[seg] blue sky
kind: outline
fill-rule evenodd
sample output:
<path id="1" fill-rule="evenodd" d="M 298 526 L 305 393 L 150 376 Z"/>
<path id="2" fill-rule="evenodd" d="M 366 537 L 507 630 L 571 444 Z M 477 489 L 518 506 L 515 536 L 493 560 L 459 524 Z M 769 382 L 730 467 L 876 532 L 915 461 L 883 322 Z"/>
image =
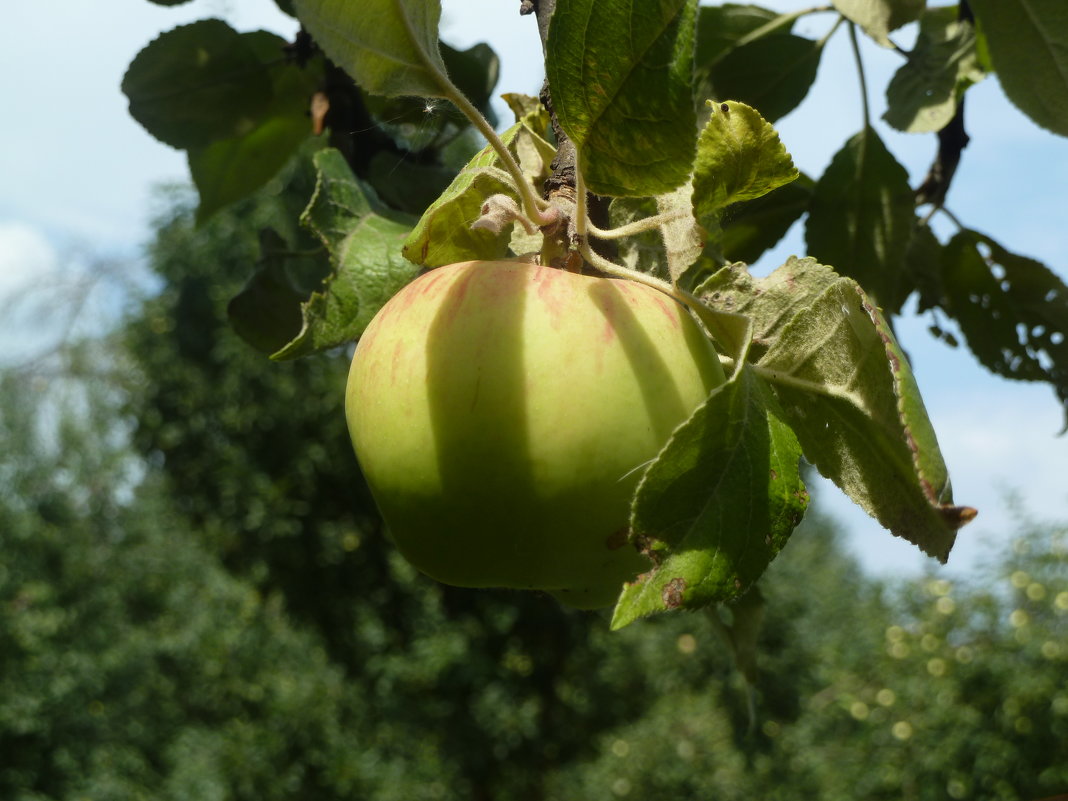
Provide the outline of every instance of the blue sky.
<path id="1" fill-rule="evenodd" d="M 82 0 L 8 4 L 0 14 L 0 89 L 5 121 L 0 131 L 0 297 L 25 283 L 40 285 L 75 276 L 87 256 L 129 259 L 134 270 L 152 217 L 154 185 L 189 178 L 183 155 L 154 140 L 129 117 L 119 85 L 127 64 L 145 43 L 174 26 L 210 16 L 221 16 L 239 30 L 265 28 L 289 37 L 297 26 L 268 0 L 197 0 L 171 9 L 140 0 L 113 3 L 113 16 Z M 1068 522 L 1068 437 L 1057 438 L 1063 415 L 1050 388 L 1004 381 L 980 368 L 966 350 L 947 348 L 926 334 L 927 320 L 905 316 L 897 329 L 910 356 L 954 481 L 956 500 L 980 508 L 979 520 L 962 531 L 948 571 L 965 571 L 1015 530 L 1007 493 L 1014 490 L 1028 513 L 1037 519 Z M 994 77 L 968 92 L 967 126 L 972 138 L 946 204 L 965 224 L 989 234 L 1013 251 L 1043 260 L 1062 276 L 1068 276 L 1068 141 L 1039 129 L 1007 102 Z M 844 28 L 829 43 L 814 90 L 803 106 L 776 124 L 782 139 L 801 169 L 817 177 L 844 142 L 862 125 L 859 89 Z M 517 16 L 518 0 L 444 0 L 443 38 L 460 47 L 487 40 L 503 59 L 499 91 L 538 92 L 542 75 L 535 20 Z M 828 485 L 816 486 L 817 507 L 835 516 L 850 530 L 850 543 L 868 568 L 881 573 L 912 572 L 936 566 L 906 543 L 894 539 Z M 924 176 L 935 151 L 934 135 L 902 135 L 877 122 L 878 133 L 908 170 L 914 186 Z M 885 110 L 883 91 L 901 57 L 866 41 L 863 48 L 873 119 Z M 803 233 L 796 228 L 754 268 L 765 273 L 793 253 L 804 255 Z M 833 18 L 825 14 L 803 19 L 795 30 L 819 39 Z M 810 5 L 796 0 L 765 0 L 768 7 L 786 11 Z M 0 346 L 11 347 L 11 317 L 0 331 Z"/>

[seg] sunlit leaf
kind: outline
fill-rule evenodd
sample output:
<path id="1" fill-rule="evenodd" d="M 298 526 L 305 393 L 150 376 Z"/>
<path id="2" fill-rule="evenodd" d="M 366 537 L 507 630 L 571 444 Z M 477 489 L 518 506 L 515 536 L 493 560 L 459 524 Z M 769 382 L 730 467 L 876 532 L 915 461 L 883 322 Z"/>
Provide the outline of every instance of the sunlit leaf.
<path id="1" fill-rule="evenodd" d="M 883 118 L 894 127 L 907 133 L 939 131 L 953 118 L 963 90 L 985 77 L 979 65 L 974 28 L 969 22 L 958 20 L 957 9 L 950 7 L 929 10 L 922 16 L 916 44 L 909 54 L 907 62 L 898 69 L 886 89 L 888 108 Z"/>
<path id="2" fill-rule="evenodd" d="M 480 228 L 474 230 L 470 227 L 480 216 L 485 199 L 492 194 L 503 193 L 517 197 L 517 192 L 510 176 L 501 169 L 499 158 L 491 146 L 486 146 L 465 166 L 448 187 L 424 213 L 404 243 L 403 255 L 415 264 L 432 267 L 473 259 L 494 259 L 506 256 L 511 232 L 507 229 L 497 232 Z M 517 123 L 501 135 L 502 140 L 518 158 L 523 172 L 531 177 L 546 178 L 554 149 L 523 123 Z"/>
<path id="3" fill-rule="evenodd" d="M 699 136 L 693 176 L 693 203 L 697 216 L 717 213 L 727 205 L 759 197 L 797 178 L 798 172 L 774 128 L 752 108 L 741 102 L 712 103 L 713 113 Z"/>
<path id="4" fill-rule="evenodd" d="M 856 23 L 872 38 L 885 48 L 893 46 L 887 35 L 905 24 L 915 21 L 924 11 L 926 0 L 832 0 L 834 6 L 842 15 Z"/>

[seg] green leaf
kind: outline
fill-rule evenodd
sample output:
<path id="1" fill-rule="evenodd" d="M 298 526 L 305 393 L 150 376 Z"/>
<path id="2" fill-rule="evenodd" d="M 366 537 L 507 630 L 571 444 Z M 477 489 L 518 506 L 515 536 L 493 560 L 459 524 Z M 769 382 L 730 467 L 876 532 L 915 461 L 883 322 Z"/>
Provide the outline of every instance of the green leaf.
<path id="1" fill-rule="evenodd" d="M 518 196 L 510 176 L 501 169 L 498 156 L 490 146 L 486 146 L 466 165 L 449 186 L 425 212 L 403 245 L 404 257 L 416 264 L 433 267 L 474 259 L 490 260 L 507 256 L 510 229 L 495 232 L 485 229 L 472 229 L 471 225 L 480 217 L 483 203 L 490 195 L 501 193 Z M 523 123 L 517 123 L 501 135 L 501 139 L 517 156 L 524 173 L 529 176 L 547 177 L 554 149 Z"/>
<path id="2" fill-rule="evenodd" d="M 736 46 L 739 40 L 766 25 L 779 16 L 775 11 L 752 5 L 725 3 L 720 5 L 700 7 L 698 19 L 695 62 L 698 72 L 708 72 L 714 64 Z"/>
<path id="3" fill-rule="evenodd" d="M 796 316 L 810 306 L 839 278 L 833 271 L 810 258 L 789 257 L 788 261 L 763 279 L 754 278 L 743 263 L 727 265 L 701 285 L 695 293 L 711 307 L 740 315 L 751 321 L 753 341 L 750 352 L 754 360 L 760 358 L 778 338 L 783 328 Z"/>
<path id="4" fill-rule="evenodd" d="M 188 156 L 191 174 L 201 199 L 197 211 L 197 222 L 201 223 L 221 208 L 250 194 L 271 179 L 297 151 L 311 133 L 307 111 L 310 99 L 321 77 L 319 70 L 299 67 L 291 62 L 278 62 L 266 68 L 272 80 L 271 100 L 252 129 L 244 135 L 215 141 L 207 146 L 189 149 Z M 261 31 L 242 36 L 265 64 L 277 56 L 285 42 L 280 37 Z"/>
<path id="5" fill-rule="evenodd" d="M 974 0 L 970 4 L 982 28 L 991 61 L 1007 97 L 1037 124 L 1063 136 L 1068 136 L 1068 4 L 1061 0 Z"/>
<path id="6" fill-rule="evenodd" d="M 280 11 L 289 16 L 296 17 L 296 12 L 293 4 L 293 0 L 274 0 L 276 5 Z"/>
<path id="7" fill-rule="evenodd" d="M 440 45 L 443 60 L 449 77 L 456 86 L 487 118 L 492 124 L 496 125 L 496 118 L 491 102 L 499 77 L 500 66 L 498 57 L 494 50 L 486 43 L 478 43 L 465 50 L 458 50 L 443 42 Z"/>
<path id="8" fill-rule="evenodd" d="M 446 71 L 438 46 L 438 28 L 441 10 L 439 0 L 361 0 L 357 3 L 346 0 L 294 0 L 298 18 L 330 60 L 342 68 L 367 92 L 384 96 L 415 95 L 429 97 L 442 97 Z"/>
<path id="9" fill-rule="evenodd" d="M 908 23 L 915 21 L 924 11 L 927 0 L 832 0 L 833 5 L 846 18 L 856 23 L 873 39 L 884 47 L 893 47 L 888 34 Z"/>
<path id="10" fill-rule="evenodd" d="M 441 195 L 455 177 L 455 171 L 438 165 L 414 162 L 407 154 L 398 154 L 383 150 L 374 154 L 370 161 L 366 178 L 381 199 L 391 207 L 407 213 L 421 215 Z"/>
<path id="11" fill-rule="evenodd" d="M 974 231 L 964 230 L 953 237 L 942 250 L 942 290 L 945 295 L 945 308 L 957 321 L 970 349 L 984 366 L 999 375 L 1016 380 L 1045 381 L 1052 385 L 1062 403 L 1068 405 L 1068 286 L 1043 263 L 1009 252 L 989 237 Z"/>
<path id="12" fill-rule="evenodd" d="M 891 314 L 899 309 L 905 294 L 902 284 L 903 262 L 914 217 L 914 195 L 908 183 L 908 175 L 871 128 L 867 128 L 849 140 L 835 156 L 816 186 L 810 207 L 806 235 L 808 252 L 821 262 L 832 265 L 840 274 L 854 278 Z"/>
<path id="13" fill-rule="evenodd" d="M 271 356 L 277 360 L 294 358 L 349 342 L 358 337 L 382 305 L 417 274 L 418 269 L 401 257 L 400 248 L 411 227 L 407 219 L 377 209 L 352 173 L 340 152 L 333 149 L 324 149 L 315 154 L 314 161 L 318 174 L 316 190 L 300 221 L 326 245 L 334 271 L 301 307 L 302 325 L 299 335 Z"/>
<path id="14" fill-rule="evenodd" d="M 129 113 L 157 139 L 178 149 L 204 147 L 217 140 L 243 136 L 253 129 L 272 103 L 272 82 L 266 66 L 258 55 L 255 45 L 259 43 L 254 35 L 239 34 L 221 20 L 209 19 L 176 28 L 162 34 L 138 53 L 123 76 L 122 90 L 129 100 Z"/>
<path id="15" fill-rule="evenodd" d="M 830 283 L 814 302 L 802 306 L 781 329 L 757 364 L 761 375 L 772 383 L 785 418 L 796 434 L 806 459 L 887 529 L 944 562 L 954 542 L 956 530 L 975 517 L 975 509 L 953 505 L 949 479 L 937 442 L 909 365 L 882 314 L 851 279 L 840 278 Z M 778 309 L 769 316 L 781 319 Z"/>
<path id="16" fill-rule="evenodd" d="M 801 174 L 797 180 L 776 189 L 765 196 L 728 207 L 723 213 L 720 246 L 725 260 L 754 263 L 763 252 L 777 244 L 793 224 L 807 211 L 815 184 L 808 176 Z"/>
<path id="17" fill-rule="evenodd" d="M 789 113 L 804 99 L 815 79 L 823 48 L 819 42 L 791 34 L 776 34 L 762 37 L 732 50 L 717 62 L 711 72 L 712 86 L 718 98 L 739 101 L 757 109 L 766 120 L 773 122 Z"/>
<path id="18" fill-rule="evenodd" d="M 274 230 L 268 229 L 260 234 L 261 258 L 259 268 L 240 292 L 232 298 L 227 308 L 228 318 L 236 333 L 255 348 L 267 354 L 273 353 L 297 336 L 302 326 L 301 303 L 306 297 L 294 288 L 288 274 L 285 242 Z"/>
<path id="19" fill-rule="evenodd" d="M 697 0 L 664 0 L 636 3 L 629 0 L 571 0 L 555 7 L 547 42 L 546 70 L 559 123 L 578 149 L 582 173 L 591 192 L 611 196 L 659 195 L 672 190 L 688 180 L 693 157 L 696 122 L 692 88 Z"/>
<path id="20" fill-rule="evenodd" d="M 749 369 L 743 369 L 717 390 L 674 435 L 644 475 L 633 500 L 631 526 L 636 541 L 655 566 L 624 587 L 610 626 L 616 630 L 643 616 L 678 608 L 693 609 L 739 597 L 765 570 L 803 516 L 808 498 L 798 470 L 800 451 L 796 438 L 775 409 L 776 403 L 765 383 Z"/>
<path id="21" fill-rule="evenodd" d="M 799 174 L 774 128 L 752 108 L 742 103 L 730 101 L 713 105 L 713 113 L 698 139 L 693 178 L 693 206 L 697 217 L 716 214 L 730 204 L 757 198 L 796 179 Z"/>
<path id="22" fill-rule="evenodd" d="M 985 74 L 979 66 L 974 26 L 968 21 L 958 21 L 956 7 L 929 9 L 921 18 L 918 39 L 906 63 L 899 68 L 886 88 L 888 109 L 883 118 L 893 127 L 909 133 L 938 131 L 946 125 L 955 114 L 960 97 L 969 86 L 981 80 Z"/>

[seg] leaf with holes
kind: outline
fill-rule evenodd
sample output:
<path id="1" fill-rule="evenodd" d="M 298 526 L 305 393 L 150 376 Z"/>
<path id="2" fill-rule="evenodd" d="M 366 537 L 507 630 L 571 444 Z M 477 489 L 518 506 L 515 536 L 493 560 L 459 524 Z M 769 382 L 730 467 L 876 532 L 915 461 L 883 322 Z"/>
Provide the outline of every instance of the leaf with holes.
<path id="1" fill-rule="evenodd" d="M 1061 401 L 1068 409 L 1068 286 L 1043 263 L 1009 252 L 989 237 L 974 231 L 964 230 L 953 237 L 942 250 L 941 289 L 944 294 L 946 310 L 955 318 L 971 350 L 983 365 L 999 375 L 1018 380 L 1045 381 L 1052 385 Z"/>

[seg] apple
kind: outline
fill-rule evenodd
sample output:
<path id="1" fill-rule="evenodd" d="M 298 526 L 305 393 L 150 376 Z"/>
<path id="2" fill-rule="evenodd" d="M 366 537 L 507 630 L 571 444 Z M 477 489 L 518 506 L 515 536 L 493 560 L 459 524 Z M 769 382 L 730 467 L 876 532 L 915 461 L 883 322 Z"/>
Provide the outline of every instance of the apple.
<path id="1" fill-rule="evenodd" d="M 504 587 L 546 590 L 570 605 L 589 608 L 612 604 L 622 585 L 650 565 L 627 539 L 630 499 L 647 463 L 655 457 L 672 433 L 725 378 L 712 342 L 681 304 L 658 290 L 630 281 L 591 277 L 517 261 L 473 262 L 436 268 L 407 285 L 379 311 L 357 344 L 347 382 L 346 415 L 353 446 L 374 498 L 401 552 L 418 569 L 443 583 L 468 587 Z"/>

